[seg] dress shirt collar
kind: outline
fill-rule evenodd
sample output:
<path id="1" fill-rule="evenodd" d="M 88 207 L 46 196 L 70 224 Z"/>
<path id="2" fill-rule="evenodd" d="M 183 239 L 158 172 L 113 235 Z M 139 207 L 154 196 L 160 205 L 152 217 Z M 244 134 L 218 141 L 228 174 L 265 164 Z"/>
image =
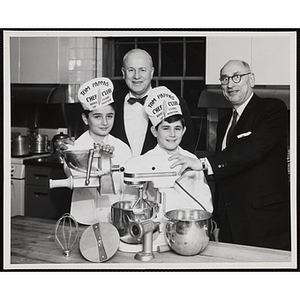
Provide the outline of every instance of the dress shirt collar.
<path id="1" fill-rule="evenodd" d="M 171 155 L 179 153 L 180 148 L 179 146 L 175 149 L 171 151 L 169 151 L 163 148 L 158 144 L 157 144 L 156 148 L 160 150 L 157 151 L 162 154 L 166 154 Z"/>
<path id="2" fill-rule="evenodd" d="M 240 117 L 247 105 L 251 99 L 254 93 L 252 92 L 248 99 L 241 105 L 236 109 L 236 110 L 238 114 L 238 118 Z"/>
<path id="3" fill-rule="evenodd" d="M 96 142 L 91 135 L 91 133 L 89 129 L 88 131 L 89 137 L 92 139 L 94 143 L 99 143 L 104 142 L 102 143 L 107 144 L 109 134 L 108 134 L 103 138 L 101 142 Z"/>
<path id="4" fill-rule="evenodd" d="M 130 90 L 129 93 L 126 95 L 125 100 L 127 102 L 129 98 L 137 98 L 137 97 L 132 94 Z M 147 91 L 148 92 L 146 92 L 139 97 L 138 98 L 143 98 L 144 96 L 148 95 L 150 91 L 152 88 L 151 86 Z"/>

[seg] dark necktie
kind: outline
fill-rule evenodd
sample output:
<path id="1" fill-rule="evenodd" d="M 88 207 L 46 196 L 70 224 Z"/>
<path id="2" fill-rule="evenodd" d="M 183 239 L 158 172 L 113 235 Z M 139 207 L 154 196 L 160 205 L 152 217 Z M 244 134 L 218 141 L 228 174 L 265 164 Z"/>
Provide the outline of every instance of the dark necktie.
<path id="1" fill-rule="evenodd" d="M 238 113 L 237 113 L 235 109 L 233 112 L 233 117 L 231 125 L 227 134 L 226 142 L 226 146 L 228 145 L 230 138 L 235 127 L 236 126 Z"/>
<path id="2" fill-rule="evenodd" d="M 134 98 L 132 97 L 128 99 L 128 103 L 132 105 L 137 102 L 141 104 L 142 105 L 144 105 L 145 101 L 147 97 L 147 95 L 141 98 Z"/>

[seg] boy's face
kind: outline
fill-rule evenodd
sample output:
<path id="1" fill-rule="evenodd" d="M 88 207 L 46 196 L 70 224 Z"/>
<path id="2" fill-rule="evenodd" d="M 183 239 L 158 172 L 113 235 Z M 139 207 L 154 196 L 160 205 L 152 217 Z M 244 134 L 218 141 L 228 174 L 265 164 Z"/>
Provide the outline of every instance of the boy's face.
<path id="1" fill-rule="evenodd" d="M 112 128 L 114 123 L 115 113 L 114 109 L 109 105 L 98 108 L 90 112 L 88 118 L 83 114 L 82 117 L 85 124 L 89 126 L 89 130 L 91 135 L 104 137 L 105 136 L 110 132 Z"/>
<path id="2" fill-rule="evenodd" d="M 186 130 L 186 129 L 182 124 L 180 120 L 172 123 L 165 122 L 167 121 L 162 121 L 159 125 L 157 131 L 154 126 L 150 127 L 153 134 L 157 139 L 157 141 L 160 147 L 168 151 L 172 151 L 176 149 L 179 145 Z"/>

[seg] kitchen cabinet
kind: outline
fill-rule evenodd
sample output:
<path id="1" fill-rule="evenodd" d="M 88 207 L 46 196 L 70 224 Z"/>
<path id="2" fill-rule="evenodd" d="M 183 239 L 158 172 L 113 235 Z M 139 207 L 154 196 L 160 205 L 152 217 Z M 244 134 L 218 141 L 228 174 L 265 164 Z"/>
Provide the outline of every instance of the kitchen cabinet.
<path id="1" fill-rule="evenodd" d="M 26 165 L 25 170 L 25 216 L 45 218 L 48 219 L 58 219 L 63 214 L 70 211 L 71 195 L 72 191 L 66 188 L 52 189 L 49 188 L 49 179 L 59 179 L 66 178 L 62 166 L 57 167 L 29 165 Z"/>
<path id="2" fill-rule="evenodd" d="M 96 72 L 101 73 L 101 70 L 96 69 L 100 67 L 96 62 L 96 57 L 101 56 L 102 52 L 101 43 L 98 50 L 95 41 L 95 37 L 67 37 L 49 36 L 33 37 L 10 37 L 11 83 L 25 83 L 29 84 L 34 83 L 56 83 L 65 84 L 78 83 L 80 84 L 95 77 Z"/>
<path id="3" fill-rule="evenodd" d="M 33 37 L 29 38 L 20 38 L 20 83 L 59 83 L 59 74 L 58 69 L 59 65 L 58 60 L 58 39 L 53 37 Z"/>
<path id="4" fill-rule="evenodd" d="M 207 37 L 206 76 L 206 84 L 219 85 L 219 80 L 220 70 L 227 61 L 233 59 L 243 60 L 249 63 L 255 75 L 256 85 L 290 85 L 291 59 L 291 52 L 293 41 L 292 35 L 274 33 L 270 33 L 265 35 L 250 35 L 245 33 L 243 34 L 232 36 L 232 34 L 227 36 L 223 32 L 222 36 L 215 36 Z"/>
<path id="5" fill-rule="evenodd" d="M 263 85 L 273 84 L 276 85 L 290 85 L 290 77 L 291 69 L 290 71 L 291 59 L 291 49 L 290 47 L 291 43 L 289 37 L 256 37 L 252 39 L 252 63 L 255 73 L 256 82 Z"/>

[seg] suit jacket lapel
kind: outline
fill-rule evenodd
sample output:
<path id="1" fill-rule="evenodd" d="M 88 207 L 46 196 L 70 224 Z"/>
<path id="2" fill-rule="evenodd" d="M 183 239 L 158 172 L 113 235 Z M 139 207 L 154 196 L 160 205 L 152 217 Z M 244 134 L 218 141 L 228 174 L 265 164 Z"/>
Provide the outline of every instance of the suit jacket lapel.
<path id="1" fill-rule="evenodd" d="M 124 99 L 126 95 L 127 94 L 122 93 L 119 95 L 115 96 L 116 101 L 115 102 L 116 108 L 116 112 L 114 125 L 111 134 L 120 139 L 129 146 L 130 146 L 129 143 L 125 130 L 124 121 Z"/>
<path id="2" fill-rule="evenodd" d="M 150 128 L 152 125 L 150 120 L 149 119 L 145 138 L 144 143 L 143 145 L 141 154 L 143 154 L 147 152 L 155 147 L 157 143 L 157 140 L 153 135 L 150 129 Z"/>
<path id="3" fill-rule="evenodd" d="M 120 113 L 119 117 L 118 122 L 120 122 L 120 129 L 122 138 L 125 143 L 130 146 L 129 143 L 125 129 L 124 116 L 124 102 L 123 102 L 120 108 Z"/>
<path id="4" fill-rule="evenodd" d="M 236 125 L 232 133 L 231 140 L 230 138 L 229 145 L 235 144 L 237 133 L 242 130 L 243 131 L 242 129 L 248 122 L 252 113 L 252 112 L 255 108 L 259 100 L 259 98 L 254 94 L 253 96 L 245 108 Z"/>
<path id="5" fill-rule="evenodd" d="M 251 115 L 253 110 L 254 110 L 259 100 L 258 96 L 257 96 L 254 94 L 252 98 L 247 105 L 244 110 L 241 116 L 240 117 L 238 122 L 235 128 L 235 129 L 240 127 L 242 125 L 246 123 L 249 118 L 249 115 Z"/>
<path id="6" fill-rule="evenodd" d="M 220 120 L 218 124 L 218 133 L 216 147 L 216 151 L 218 152 L 222 150 L 222 144 L 227 128 L 231 117 L 231 113 L 230 113 Z"/>

